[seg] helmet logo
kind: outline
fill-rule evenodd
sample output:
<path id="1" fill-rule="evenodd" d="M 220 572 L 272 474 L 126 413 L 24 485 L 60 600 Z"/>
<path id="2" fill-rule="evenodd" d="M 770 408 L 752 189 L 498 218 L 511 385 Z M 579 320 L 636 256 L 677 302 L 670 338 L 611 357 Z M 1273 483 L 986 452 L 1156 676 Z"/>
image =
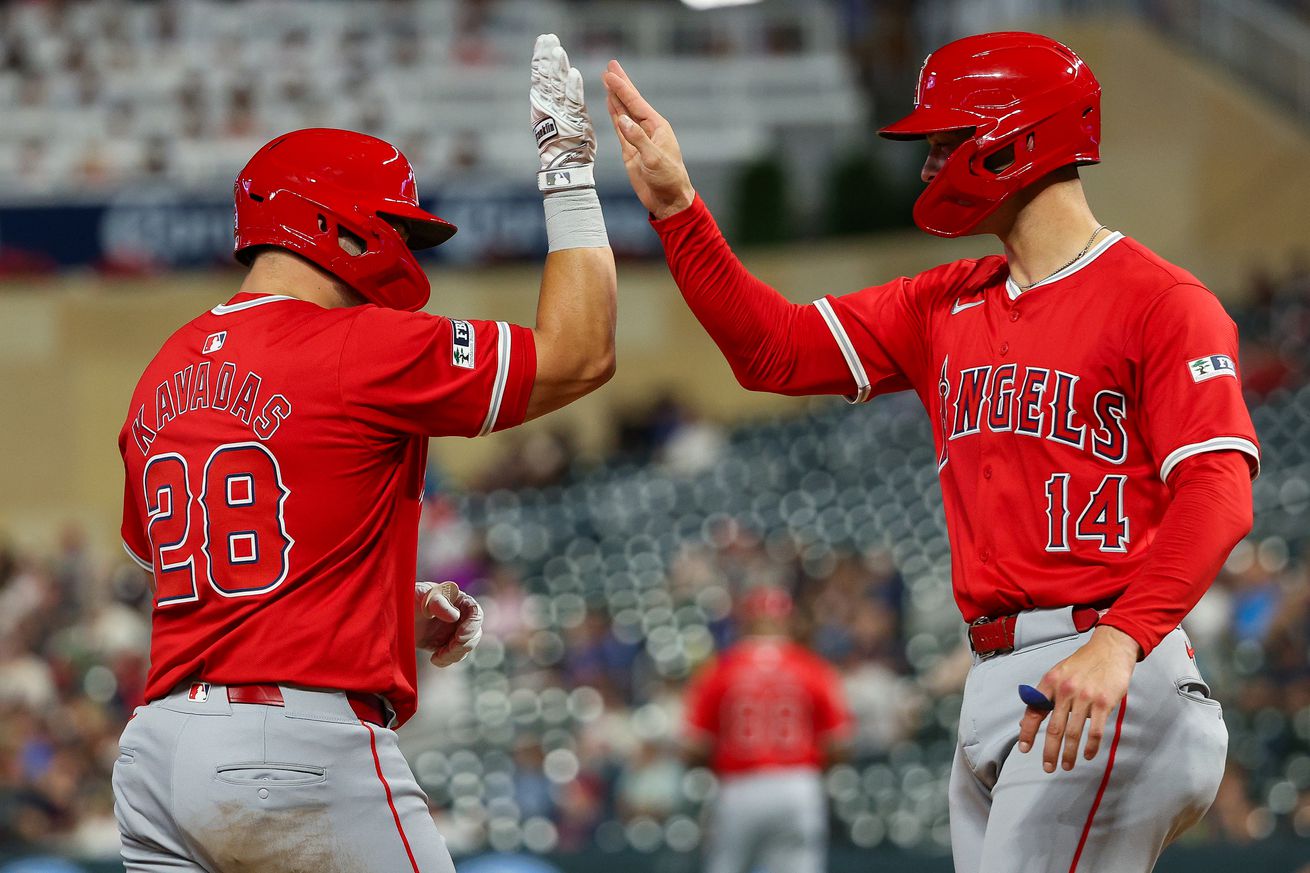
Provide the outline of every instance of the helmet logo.
<path id="1" fill-rule="evenodd" d="M 935 84 L 935 73 L 928 73 L 927 69 L 928 65 L 932 58 L 932 54 L 928 54 L 922 63 L 918 78 L 919 83 L 915 93 L 914 107 L 918 108 L 925 92 Z"/>

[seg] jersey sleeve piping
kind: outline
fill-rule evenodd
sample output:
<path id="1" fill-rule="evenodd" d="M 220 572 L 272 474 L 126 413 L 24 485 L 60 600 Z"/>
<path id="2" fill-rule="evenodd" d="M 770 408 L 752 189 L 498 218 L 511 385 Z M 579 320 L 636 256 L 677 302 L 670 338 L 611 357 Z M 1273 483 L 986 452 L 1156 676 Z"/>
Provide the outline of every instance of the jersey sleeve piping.
<path id="1" fill-rule="evenodd" d="M 827 298 L 821 298 L 813 302 L 830 330 L 850 370 L 856 386 L 856 394 L 844 397 L 848 402 L 854 404 L 866 402 L 871 394 L 871 385 L 864 368 L 854 347 L 830 302 Z"/>
<path id="2" fill-rule="evenodd" d="M 1167 482 L 1169 475 L 1179 463 L 1187 458 L 1206 452 L 1232 450 L 1242 452 L 1254 461 L 1254 471 L 1251 479 L 1258 477 L 1260 469 L 1260 454 L 1255 444 L 1248 439 L 1230 436 L 1221 436 L 1182 446 L 1170 452 L 1161 465 L 1160 478 L 1162 482 Z"/>
<path id="3" fill-rule="evenodd" d="M 506 322 L 496 321 L 498 334 L 497 357 L 497 369 L 487 416 L 478 435 L 482 436 L 491 433 L 495 426 L 504 396 L 511 358 L 512 338 L 510 328 Z"/>
<path id="4" fill-rule="evenodd" d="M 124 550 L 129 557 L 144 571 L 153 573 L 153 565 L 143 559 L 135 553 L 124 539 L 121 543 Z"/>

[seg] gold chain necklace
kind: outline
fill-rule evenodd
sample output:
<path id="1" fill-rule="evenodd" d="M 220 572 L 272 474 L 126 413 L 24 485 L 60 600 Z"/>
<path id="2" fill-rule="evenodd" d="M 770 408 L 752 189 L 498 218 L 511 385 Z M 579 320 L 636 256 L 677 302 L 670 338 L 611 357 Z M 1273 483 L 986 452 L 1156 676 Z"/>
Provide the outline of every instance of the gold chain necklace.
<path id="1" fill-rule="evenodd" d="M 1091 236 L 1083 248 L 1072 259 L 1049 274 L 1031 283 L 1027 284 L 1015 283 L 1021 292 L 1029 290 L 1035 286 L 1057 274 L 1073 264 L 1087 254 L 1096 238 L 1102 230 L 1109 229 L 1104 225 L 1099 225 L 1093 232 Z"/>

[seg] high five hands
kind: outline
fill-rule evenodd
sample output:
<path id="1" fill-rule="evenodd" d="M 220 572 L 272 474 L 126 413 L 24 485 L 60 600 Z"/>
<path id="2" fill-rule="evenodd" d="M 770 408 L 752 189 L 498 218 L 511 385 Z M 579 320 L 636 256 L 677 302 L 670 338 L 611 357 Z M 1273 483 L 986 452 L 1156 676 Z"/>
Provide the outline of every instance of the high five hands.
<path id="1" fill-rule="evenodd" d="M 602 78 L 608 95 L 607 107 L 620 143 L 623 163 L 635 192 L 643 204 L 656 219 L 666 218 L 690 206 L 695 196 L 676 137 L 671 126 L 642 96 L 617 60 L 611 60 Z"/>

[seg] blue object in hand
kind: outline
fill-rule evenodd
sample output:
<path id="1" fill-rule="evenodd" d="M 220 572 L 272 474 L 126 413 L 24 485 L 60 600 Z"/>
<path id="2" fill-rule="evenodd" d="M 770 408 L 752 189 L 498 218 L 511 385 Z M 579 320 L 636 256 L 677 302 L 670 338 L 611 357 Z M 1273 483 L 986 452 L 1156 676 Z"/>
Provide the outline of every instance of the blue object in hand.
<path id="1" fill-rule="evenodd" d="M 1031 685 L 1021 684 L 1018 687 L 1018 692 L 1021 699 L 1027 706 L 1048 712 L 1054 709 L 1054 704 L 1041 692 Z"/>

